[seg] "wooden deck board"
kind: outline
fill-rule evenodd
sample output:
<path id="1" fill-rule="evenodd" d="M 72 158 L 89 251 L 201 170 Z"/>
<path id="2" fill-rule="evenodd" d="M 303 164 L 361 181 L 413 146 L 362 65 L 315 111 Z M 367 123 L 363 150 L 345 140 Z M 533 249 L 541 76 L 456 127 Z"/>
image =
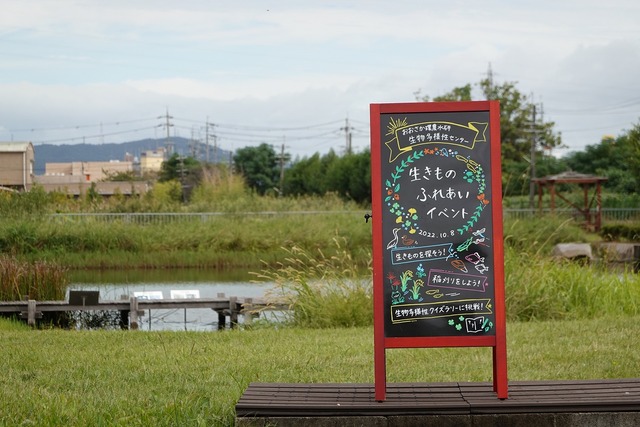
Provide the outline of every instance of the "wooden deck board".
<path id="1" fill-rule="evenodd" d="M 509 383 L 509 399 L 498 400 L 489 383 L 410 383 L 388 384 L 386 401 L 380 403 L 375 400 L 375 389 L 373 384 L 322 384 L 252 383 L 237 403 L 236 412 L 238 417 L 336 416 L 393 415 L 511 414 L 518 413 L 611 412 L 640 412 L 640 383 L 640 379 L 565 381 L 522 381 Z"/>

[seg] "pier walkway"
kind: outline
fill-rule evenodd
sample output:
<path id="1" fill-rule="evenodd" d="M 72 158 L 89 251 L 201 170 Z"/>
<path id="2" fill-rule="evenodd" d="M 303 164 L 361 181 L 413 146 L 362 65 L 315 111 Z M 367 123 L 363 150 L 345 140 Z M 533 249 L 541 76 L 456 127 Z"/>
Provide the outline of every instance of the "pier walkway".
<path id="1" fill-rule="evenodd" d="M 100 301 L 90 301 L 83 304 L 75 302 L 63 301 L 39 301 L 33 300 L 0 302 L 0 313 L 18 313 L 30 326 L 35 326 L 37 320 L 43 317 L 44 312 L 97 311 L 120 311 L 123 324 L 123 328 L 138 329 L 139 325 L 139 317 L 143 314 L 144 310 L 210 308 L 218 314 L 218 329 L 225 329 L 227 315 L 230 320 L 230 326 L 234 327 L 238 322 L 239 315 L 243 315 L 245 324 L 250 324 L 254 316 L 259 310 L 272 309 L 288 309 L 282 305 L 268 305 L 266 301 L 260 298 L 228 297 L 223 294 L 219 294 L 214 298 L 157 299 L 143 299 L 133 296 L 126 300 Z"/>

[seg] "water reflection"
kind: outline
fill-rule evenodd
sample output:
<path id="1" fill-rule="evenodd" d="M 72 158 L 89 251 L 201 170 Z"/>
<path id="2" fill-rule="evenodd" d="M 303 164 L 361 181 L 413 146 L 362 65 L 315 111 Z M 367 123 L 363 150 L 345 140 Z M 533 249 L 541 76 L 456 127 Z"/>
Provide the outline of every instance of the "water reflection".
<path id="1" fill-rule="evenodd" d="M 252 282 L 254 278 L 247 271 L 217 271 L 198 269 L 169 269 L 167 270 L 133 270 L 111 271 L 72 271 L 70 290 L 99 290 L 101 300 L 114 300 L 127 299 L 136 292 L 161 292 L 164 298 L 171 299 L 171 291 L 182 290 L 197 290 L 202 298 L 215 297 L 222 293 L 228 296 L 262 298 L 272 284 L 263 282 L 259 283 Z M 210 309 L 176 309 L 170 310 L 159 309 L 151 311 L 147 309 L 141 319 L 141 330 L 218 330 L 218 314 Z M 242 315 L 238 321 L 243 322 Z"/>

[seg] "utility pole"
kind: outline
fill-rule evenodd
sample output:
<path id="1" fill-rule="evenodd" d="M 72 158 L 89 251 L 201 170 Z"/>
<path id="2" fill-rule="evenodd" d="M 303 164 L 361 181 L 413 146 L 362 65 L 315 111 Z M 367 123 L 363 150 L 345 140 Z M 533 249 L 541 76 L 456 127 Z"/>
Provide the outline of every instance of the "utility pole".
<path id="1" fill-rule="evenodd" d="M 199 144 L 200 146 L 200 142 L 199 138 L 196 138 L 196 129 L 192 126 L 191 133 L 191 138 L 190 145 L 191 157 L 195 159 L 197 159 L 199 155 L 200 149 Z"/>
<path id="2" fill-rule="evenodd" d="M 207 118 L 206 128 L 207 140 L 207 155 L 206 160 L 208 164 L 209 162 L 209 137 L 211 136 L 213 138 L 214 148 L 213 155 L 214 153 L 214 158 L 213 163 L 216 164 L 218 163 L 218 158 L 217 139 L 217 135 L 214 133 L 210 135 L 209 130 L 210 128 L 213 132 L 214 131 L 216 125 L 213 123 L 209 123 Z"/>
<path id="3" fill-rule="evenodd" d="M 165 119 L 166 137 L 165 148 L 166 146 L 166 153 L 165 153 L 167 158 L 171 156 L 173 154 L 174 148 L 173 150 L 173 145 L 170 140 L 170 128 L 174 125 L 169 121 L 174 118 L 173 117 L 169 115 L 168 110 L 168 108 L 167 108 L 165 116 L 159 116 L 158 119 L 162 119 L 163 118 Z"/>
<path id="4" fill-rule="evenodd" d="M 285 138 L 283 135 L 283 142 L 281 146 L 281 150 L 279 159 L 280 167 L 280 171 L 279 190 L 278 195 L 279 193 L 279 197 L 281 197 L 283 193 L 284 174 L 285 156 L 285 144 L 284 142 Z"/>
<path id="5" fill-rule="evenodd" d="M 351 145 L 352 139 L 352 135 L 351 131 L 352 129 L 349 124 L 348 118 L 346 118 L 345 121 L 345 126 L 339 129 L 345 131 L 345 153 L 348 155 L 352 153 L 352 149 Z"/>
<path id="6" fill-rule="evenodd" d="M 488 64 L 487 77 L 489 85 L 489 96 L 492 100 L 495 95 L 494 92 L 494 72 L 493 74 L 491 63 Z"/>
<path id="7" fill-rule="evenodd" d="M 186 203 L 187 199 L 186 192 L 185 171 L 184 156 L 180 154 L 179 159 L 179 168 L 180 179 L 182 194 L 183 203 Z"/>
<path id="8" fill-rule="evenodd" d="M 535 187 L 534 180 L 536 176 L 535 166 L 536 148 L 536 144 L 537 138 L 538 128 L 536 120 L 536 106 L 537 105 L 533 104 L 532 117 L 532 133 L 531 135 L 532 139 L 531 143 L 530 160 L 530 175 L 529 198 L 529 208 L 534 210 L 534 205 Z"/>
<path id="9" fill-rule="evenodd" d="M 215 134 L 213 134 L 214 148 L 214 153 L 213 151 L 214 157 L 214 164 L 217 164 L 218 162 L 218 152 L 217 135 Z"/>

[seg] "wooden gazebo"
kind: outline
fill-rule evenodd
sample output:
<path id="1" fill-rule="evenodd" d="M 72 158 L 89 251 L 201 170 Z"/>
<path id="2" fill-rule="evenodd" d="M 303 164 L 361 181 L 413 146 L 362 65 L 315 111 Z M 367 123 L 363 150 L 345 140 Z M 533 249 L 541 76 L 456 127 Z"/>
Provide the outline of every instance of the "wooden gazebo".
<path id="1" fill-rule="evenodd" d="M 556 210 L 555 201 L 556 196 L 565 202 L 580 213 L 584 218 L 584 223 L 587 228 L 595 231 L 599 231 L 601 226 L 601 184 L 608 179 L 604 177 L 577 173 L 572 171 L 568 171 L 560 174 L 539 178 L 532 179 L 538 189 L 538 208 L 541 212 L 543 208 L 543 194 L 546 187 L 550 195 L 550 210 L 552 213 Z M 556 187 L 556 184 L 573 184 L 581 186 L 583 190 L 583 203 L 582 207 L 564 197 Z M 592 196 L 589 198 L 589 190 L 595 186 L 595 190 Z"/>

